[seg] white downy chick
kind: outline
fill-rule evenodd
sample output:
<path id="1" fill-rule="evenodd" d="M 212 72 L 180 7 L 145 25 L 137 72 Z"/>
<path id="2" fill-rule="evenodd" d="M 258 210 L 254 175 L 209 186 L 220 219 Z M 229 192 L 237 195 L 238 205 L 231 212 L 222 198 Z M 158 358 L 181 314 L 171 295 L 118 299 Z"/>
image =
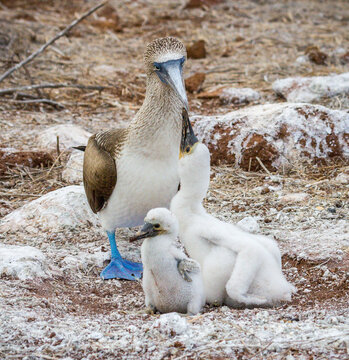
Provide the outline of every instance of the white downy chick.
<path id="1" fill-rule="evenodd" d="M 178 222 L 174 215 L 167 209 L 163 208 L 156 208 L 149 211 L 144 220 L 145 224 L 142 229 L 140 234 L 131 240 L 145 239 L 141 247 L 141 255 L 143 266 L 143 279 L 142 283 L 145 296 L 145 305 L 153 311 L 157 310 L 162 313 L 174 312 L 185 313 L 192 315 L 199 313 L 206 302 L 205 301 L 202 278 L 199 263 L 194 260 L 188 258 L 174 243 L 178 235 Z"/>
<path id="2" fill-rule="evenodd" d="M 202 205 L 202 201 L 207 192 L 210 178 L 210 156 L 208 148 L 197 140 L 188 120 L 189 125 L 187 133 L 181 145 L 181 158 L 179 162 L 180 190 L 171 201 L 171 210 L 177 217 L 179 224 L 179 235 L 190 257 L 200 262 L 207 303 L 218 304 L 224 304 L 237 307 L 250 306 L 271 306 L 291 299 L 292 293 L 296 291 L 295 287 L 288 283 L 282 272 L 280 251 L 275 241 L 265 236 L 251 234 L 232 224 L 221 221 L 208 214 Z"/>

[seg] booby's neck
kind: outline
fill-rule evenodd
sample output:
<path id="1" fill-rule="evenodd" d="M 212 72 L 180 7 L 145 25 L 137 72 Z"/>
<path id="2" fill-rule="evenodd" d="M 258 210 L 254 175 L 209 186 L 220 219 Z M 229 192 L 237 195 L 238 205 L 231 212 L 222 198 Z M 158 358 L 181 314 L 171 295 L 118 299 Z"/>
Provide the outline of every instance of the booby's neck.
<path id="1" fill-rule="evenodd" d="M 181 134 L 182 122 L 182 112 L 183 104 L 179 97 L 171 87 L 161 82 L 156 74 L 149 74 L 147 78 L 146 96 L 143 104 L 130 126 L 130 135 L 129 142 L 135 145 L 141 145 L 145 148 L 144 143 L 147 142 L 147 148 L 151 149 L 153 144 L 158 152 L 174 147 L 178 153 Z M 140 136 L 142 141 L 139 140 Z"/>
<path id="2" fill-rule="evenodd" d="M 186 158 L 180 160 L 179 167 L 180 182 L 181 186 L 179 191 L 172 200 L 171 205 L 171 209 L 178 217 L 179 213 L 201 213 L 205 211 L 202 205 L 202 202 L 206 195 L 209 186 L 210 176 L 210 157 L 209 152 L 206 146 L 200 143 L 199 142 L 194 154 L 190 155 Z"/>
<path id="3" fill-rule="evenodd" d="M 181 186 L 180 190 L 173 198 L 171 202 L 171 211 L 173 211 L 178 218 L 182 215 L 186 216 L 190 214 L 199 214 L 205 211 L 203 207 L 202 202 L 206 194 L 207 188 L 206 190 L 200 189 L 195 190 L 197 191 L 191 192 L 192 186 L 188 186 L 181 180 L 180 186 Z M 181 222 L 179 218 L 179 222 Z"/>
<path id="4" fill-rule="evenodd" d="M 140 112 L 144 111 L 148 112 L 152 110 L 158 111 L 164 114 L 164 110 L 171 110 L 176 112 L 182 114 L 183 103 L 178 94 L 174 91 L 172 87 L 162 82 L 159 78 L 155 73 L 152 73 L 147 75 L 146 94 L 145 99 L 143 104 L 140 110 Z M 154 104 L 158 106 L 154 110 L 153 108 Z"/>

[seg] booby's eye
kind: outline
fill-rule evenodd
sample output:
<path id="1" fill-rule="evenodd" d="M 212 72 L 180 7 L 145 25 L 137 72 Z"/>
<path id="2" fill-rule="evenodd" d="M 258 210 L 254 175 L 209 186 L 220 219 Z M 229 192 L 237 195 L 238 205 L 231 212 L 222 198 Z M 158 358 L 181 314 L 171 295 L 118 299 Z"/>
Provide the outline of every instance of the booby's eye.
<path id="1" fill-rule="evenodd" d="M 182 68 L 185 62 L 185 58 L 184 57 L 180 60 L 180 64 Z"/>
<path id="2" fill-rule="evenodd" d="M 155 229 L 159 229 L 160 228 L 160 224 L 155 224 L 154 227 Z"/>
<path id="3" fill-rule="evenodd" d="M 154 63 L 154 70 L 156 71 L 160 71 L 160 66 L 158 64 Z"/>
<path id="4" fill-rule="evenodd" d="M 186 153 L 189 153 L 190 151 L 190 146 L 187 146 L 185 150 Z"/>

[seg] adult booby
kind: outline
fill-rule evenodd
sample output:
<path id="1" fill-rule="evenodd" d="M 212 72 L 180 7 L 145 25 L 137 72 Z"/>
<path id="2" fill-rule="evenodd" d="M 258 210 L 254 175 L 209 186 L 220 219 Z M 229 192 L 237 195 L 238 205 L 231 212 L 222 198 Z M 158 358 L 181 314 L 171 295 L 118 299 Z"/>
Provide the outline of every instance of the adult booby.
<path id="1" fill-rule="evenodd" d="M 127 129 L 113 129 L 95 134 L 89 140 L 85 150 L 83 169 L 83 181 L 88 201 L 93 212 L 99 214 L 102 226 L 106 231 L 111 245 L 111 263 L 100 273 L 103 279 L 118 278 L 132 280 L 141 277 L 143 265 L 124 260 L 117 249 L 115 238 L 115 229 L 121 227 L 131 227 L 141 225 L 148 210 L 155 207 L 168 207 L 171 199 L 178 189 L 179 180 L 177 169 L 182 127 L 182 108 L 188 108 L 188 103 L 186 95 L 182 72 L 184 63 L 186 59 L 186 49 L 180 41 L 172 37 L 168 37 L 154 40 L 147 46 L 144 56 L 147 80 L 145 101 Z"/>
<path id="2" fill-rule="evenodd" d="M 198 261 L 201 266 L 206 298 L 208 303 L 223 304 L 234 306 L 251 306 L 260 305 L 267 306 L 291 299 L 291 295 L 295 290 L 294 286 L 288 283 L 281 270 L 281 258 L 279 249 L 275 241 L 264 236 L 247 233 L 238 227 L 219 220 L 208 214 L 202 205 L 202 201 L 206 194 L 209 185 L 210 175 L 210 155 L 206 146 L 198 142 L 189 123 L 188 132 L 181 145 L 181 159 L 179 163 L 179 173 L 181 185 L 180 191 L 176 194 L 171 203 L 171 211 L 176 215 L 179 222 L 179 235 L 190 257 Z"/>
<path id="3" fill-rule="evenodd" d="M 157 310 L 162 313 L 173 312 L 186 313 L 191 316 L 200 312 L 205 302 L 204 292 L 200 268 L 200 265 L 195 261 L 189 258 L 178 248 L 174 244 L 178 234 L 178 223 L 176 218 L 168 209 L 162 208 L 156 208 L 149 211 L 144 220 L 145 222 L 140 234 L 132 239 L 132 241 L 145 238 L 141 248 L 141 253 L 144 270 L 142 283 L 145 296 L 146 307 L 154 312 Z"/>

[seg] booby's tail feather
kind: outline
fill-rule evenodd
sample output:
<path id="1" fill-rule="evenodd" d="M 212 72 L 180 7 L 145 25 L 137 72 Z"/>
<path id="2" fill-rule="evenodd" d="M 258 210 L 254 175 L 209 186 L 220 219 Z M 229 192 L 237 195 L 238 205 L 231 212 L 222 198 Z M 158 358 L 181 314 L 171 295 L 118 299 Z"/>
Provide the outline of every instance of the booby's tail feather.
<path id="1" fill-rule="evenodd" d="M 84 152 L 86 148 L 86 146 L 75 146 L 77 147 L 73 147 L 71 148 L 76 149 Z"/>

